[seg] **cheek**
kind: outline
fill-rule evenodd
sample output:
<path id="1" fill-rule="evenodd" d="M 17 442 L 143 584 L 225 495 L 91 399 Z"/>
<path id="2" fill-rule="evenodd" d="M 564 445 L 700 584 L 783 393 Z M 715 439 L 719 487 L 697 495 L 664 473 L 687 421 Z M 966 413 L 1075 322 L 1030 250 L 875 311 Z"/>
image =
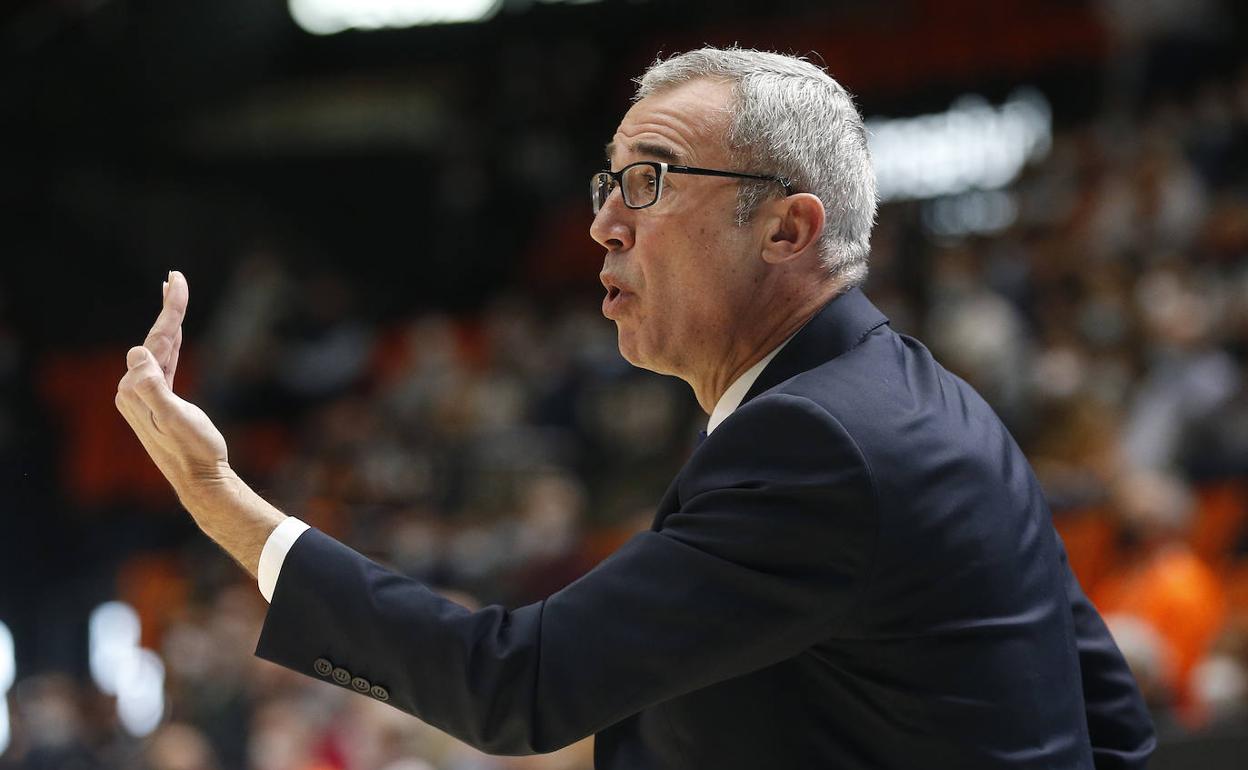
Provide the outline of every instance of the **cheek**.
<path id="1" fill-rule="evenodd" d="M 660 346 L 671 345 L 673 335 L 690 335 L 706 323 L 706 316 L 717 312 L 725 278 L 716 272 L 725 265 L 726 234 L 716 229 L 705 212 L 691 216 L 687 213 L 677 221 L 657 220 L 649 231 L 639 233 L 638 266 L 641 277 L 641 300 L 638 317 L 644 336 Z"/>
<path id="2" fill-rule="evenodd" d="M 683 275 L 673 264 L 664 264 L 651 271 L 646 278 L 646 286 L 639 309 L 643 320 L 648 328 L 654 330 L 679 326 L 679 320 L 684 314 L 687 306 L 689 289 L 687 276 Z M 675 253 L 667 252 L 670 256 L 675 257 Z"/>

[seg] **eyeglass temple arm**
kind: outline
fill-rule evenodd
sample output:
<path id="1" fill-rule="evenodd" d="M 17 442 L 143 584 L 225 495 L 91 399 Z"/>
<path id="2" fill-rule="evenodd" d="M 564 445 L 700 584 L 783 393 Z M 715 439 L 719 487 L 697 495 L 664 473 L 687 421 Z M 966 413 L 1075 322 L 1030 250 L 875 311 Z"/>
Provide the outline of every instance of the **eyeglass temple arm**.
<path id="1" fill-rule="evenodd" d="M 788 190 L 791 186 L 791 182 L 781 177 L 709 169 L 668 164 L 667 172 L 733 178 L 744 178 L 778 182 Z"/>

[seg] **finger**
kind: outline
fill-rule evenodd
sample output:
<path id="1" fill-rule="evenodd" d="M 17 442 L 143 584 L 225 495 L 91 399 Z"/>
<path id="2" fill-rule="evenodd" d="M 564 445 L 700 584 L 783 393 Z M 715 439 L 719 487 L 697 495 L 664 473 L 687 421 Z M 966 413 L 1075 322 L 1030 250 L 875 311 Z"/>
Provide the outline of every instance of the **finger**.
<path id="1" fill-rule="evenodd" d="M 144 341 L 143 346 L 149 349 L 163 368 L 170 359 L 176 333 L 183 321 L 189 297 L 189 290 L 184 276 L 179 271 L 170 271 L 167 284 L 162 290 L 164 297 L 162 309 Z"/>
<path id="2" fill-rule="evenodd" d="M 173 344 L 174 333 L 182 324 L 189 294 L 185 279 L 180 272 L 170 271 L 168 278 L 162 285 L 162 309 L 144 341 L 144 346 L 153 352 L 162 368 L 169 359 Z"/>
<path id="3" fill-rule="evenodd" d="M 181 327 L 179 327 L 175 335 L 174 342 L 169 361 L 162 367 L 169 389 L 173 390 L 174 381 L 183 335 Z"/>

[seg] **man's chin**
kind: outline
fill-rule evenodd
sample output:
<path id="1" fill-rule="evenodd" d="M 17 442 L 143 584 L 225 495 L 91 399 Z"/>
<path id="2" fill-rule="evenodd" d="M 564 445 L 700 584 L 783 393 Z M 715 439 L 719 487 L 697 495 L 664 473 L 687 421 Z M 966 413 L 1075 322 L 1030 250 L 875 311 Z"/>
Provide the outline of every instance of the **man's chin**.
<path id="1" fill-rule="evenodd" d="M 676 374 L 670 367 L 664 366 L 658 357 L 642 351 L 633 336 L 619 326 L 617 321 L 617 342 L 620 355 L 632 366 L 659 374 L 676 376 Z"/>
<path id="2" fill-rule="evenodd" d="M 623 329 L 619 321 L 616 321 L 617 331 L 617 346 L 621 357 L 630 364 L 636 367 L 645 368 L 633 342 L 630 334 Z"/>
<path id="3" fill-rule="evenodd" d="M 623 324 L 617 321 L 617 345 L 621 356 L 630 364 L 639 368 L 653 370 L 652 366 L 650 366 L 649 357 L 643 354 L 633 333 L 625 328 Z"/>

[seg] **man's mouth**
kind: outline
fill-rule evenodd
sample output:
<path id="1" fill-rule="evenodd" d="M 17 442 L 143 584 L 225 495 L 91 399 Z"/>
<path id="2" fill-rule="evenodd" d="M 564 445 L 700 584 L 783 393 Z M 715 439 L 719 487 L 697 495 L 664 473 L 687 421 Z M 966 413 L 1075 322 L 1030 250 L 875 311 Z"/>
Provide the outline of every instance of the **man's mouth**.
<path id="1" fill-rule="evenodd" d="M 605 270 L 600 273 L 600 280 L 606 291 L 602 306 L 603 315 L 615 321 L 623 311 L 622 306 L 628 301 L 635 296 L 624 282 L 614 273 Z"/>
<path id="2" fill-rule="evenodd" d="M 604 281 L 606 292 L 602 305 L 602 314 L 610 320 L 617 320 L 623 311 L 622 306 L 635 296 L 630 292 L 610 281 Z"/>

